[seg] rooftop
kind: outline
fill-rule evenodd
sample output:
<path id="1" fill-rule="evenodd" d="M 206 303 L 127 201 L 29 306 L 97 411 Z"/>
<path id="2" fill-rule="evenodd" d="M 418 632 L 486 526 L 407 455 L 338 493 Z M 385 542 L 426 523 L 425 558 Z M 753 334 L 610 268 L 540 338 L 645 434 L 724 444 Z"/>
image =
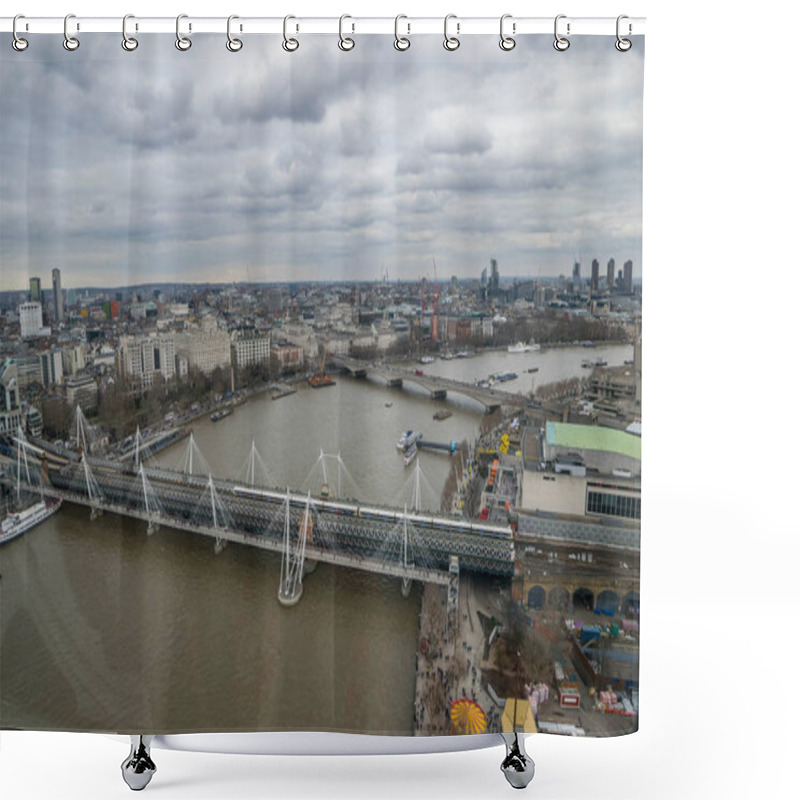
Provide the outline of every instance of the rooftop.
<path id="1" fill-rule="evenodd" d="M 564 423 L 546 422 L 546 440 L 548 445 L 577 450 L 592 450 L 623 455 L 636 460 L 641 460 L 641 438 L 632 434 L 606 427 Z"/>

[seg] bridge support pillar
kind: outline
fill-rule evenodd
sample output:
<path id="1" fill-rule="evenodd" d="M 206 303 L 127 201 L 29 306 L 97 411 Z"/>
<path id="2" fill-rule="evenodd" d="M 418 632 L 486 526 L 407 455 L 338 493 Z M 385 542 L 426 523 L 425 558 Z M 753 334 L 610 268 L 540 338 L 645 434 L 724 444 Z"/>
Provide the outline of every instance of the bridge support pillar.
<path id="1" fill-rule="evenodd" d="M 404 598 L 407 598 L 410 594 L 411 588 L 413 582 L 411 578 L 403 578 L 401 586 L 401 593 Z"/>
<path id="2" fill-rule="evenodd" d="M 361 378 L 363 379 L 367 377 L 367 373 L 366 369 L 357 369 L 353 371 L 353 376 L 356 378 Z"/>
<path id="3" fill-rule="evenodd" d="M 493 413 L 501 407 L 498 403 L 494 405 L 487 405 L 485 411 L 486 415 L 492 414 Z"/>
<path id="4" fill-rule="evenodd" d="M 447 396 L 446 390 L 439 389 L 432 392 L 432 398 L 435 400 L 445 400 Z"/>
<path id="5" fill-rule="evenodd" d="M 392 388 L 402 388 L 403 384 L 403 378 L 390 378 L 389 381 L 389 386 Z"/>
<path id="6" fill-rule="evenodd" d="M 291 607 L 296 605 L 301 599 L 303 591 L 303 587 L 302 583 L 297 583 L 295 587 L 288 587 L 283 584 L 279 587 L 278 596 L 278 600 L 281 605 L 285 607 Z"/>

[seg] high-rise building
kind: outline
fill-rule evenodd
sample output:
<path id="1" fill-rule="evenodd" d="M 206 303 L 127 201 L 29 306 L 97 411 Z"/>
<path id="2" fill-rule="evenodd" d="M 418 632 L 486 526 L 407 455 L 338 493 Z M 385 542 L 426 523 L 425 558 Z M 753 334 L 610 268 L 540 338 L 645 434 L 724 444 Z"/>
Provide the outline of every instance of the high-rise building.
<path id="1" fill-rule="evenodd" d="M 599 287 L 599 260 L 595 258 L 592 260 L 591 271 L 591 287 L 592 291 L 597 291 Z"/>
<path id="2" fill-rule="evenodd" d="M 575 261 L 573 268 L 572 276 L 573 282 L 573 291 L 579 291 L 581 283 L 581 275 L 580 277 L 581 266 L 580 262 Z"/>
<path id="3" fill-rule="evenodd" d="M 497 261 L 496 259 L 490 259 L 491 275 L 489 281 L 489 292 L 495 292 L 499 291 L 499 271 Z"/>
<path id="4" fill-rule="evenodd" d="M 29 301 L 41 303 L 42 299 L 41 280 L 39 277 L 31 277 L 29 281 Z"/>
<path id="5" fill-rule="evenodd" d="M 623 279 L 624 287 L 624 292 L 631 295 L 633 291 L 633 265 L 632 260 L 628 260 L 623 264 L 624 275 Z"/>
<path id="6" fill-rule="evenodd" d="M 614 285 L 615 271 L 615 259 L 611 258 L 608 262 L 607 267 L 607 285 L 609 290 L 613 289 Z"/>
<path id="7" fill-rule="evenodd" d="M 40 302 L 27 302 L 20 305 L 18 310 L 20 322 L 20 334 L 22 339 L 28 339 L 35 338 L 39 333 L 43 326 L 42 313 L 42 308 Z"/>
<path id="8" fill-rule="evenodd" d="M 52 270 L 52 278 L 54 298 L 54 305 L 55 321 L 58 322 L 62 321 L 64 316 L 62 288 L 61 290 L 61 275 L 59 267 Z"/>

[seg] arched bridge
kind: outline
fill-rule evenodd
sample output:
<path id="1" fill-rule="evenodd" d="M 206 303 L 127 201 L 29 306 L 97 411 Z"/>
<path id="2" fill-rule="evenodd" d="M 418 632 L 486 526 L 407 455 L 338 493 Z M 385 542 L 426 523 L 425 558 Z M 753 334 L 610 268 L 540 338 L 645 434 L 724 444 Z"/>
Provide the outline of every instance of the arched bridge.
<path id="1" fill-rule="evenodd" d="M 331 357 L 331 362 L 344 372 L 357 377 L 378 376 L 392 386 L 400 388 L 406 382 L 415 384 L 429 391 L 434 399 L 445 399 L 450 392 L 468 397 L 482 404 L 490 412 L 504 405 L 509 406 L 525 405 L 527 397 L 521 394 L 499 390 L 494 388 L 486 388 L 442 377 L 430 375 L 388 364 L 367 362 L 342 356 Z"/>

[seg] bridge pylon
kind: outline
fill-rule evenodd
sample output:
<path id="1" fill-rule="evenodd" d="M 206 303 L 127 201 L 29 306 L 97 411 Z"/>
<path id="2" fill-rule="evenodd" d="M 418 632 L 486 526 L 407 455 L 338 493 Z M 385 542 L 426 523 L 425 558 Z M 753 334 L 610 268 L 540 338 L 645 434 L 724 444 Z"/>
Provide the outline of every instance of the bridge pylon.
<path id="1" fill-rule="evenodd" d="M 281 566 L 281 575 L 278 593 L 278 602 L 287 608 L 296 605 L 302 596 L 303 586 L 302 582 L 304 572 L 306 543 L 311 531 L 311 496 L 309 491 L 306 502 L 305 509 L 298 527 L 298 538 L 296 544 L 292 543 L 291 507 L 290 492 L 287 487 L 284 529 L 284 545 Z"/>
<path id="2" fill-rule="evenodd" d="M 139 468 L 139 474 L 141 479 L 143 496 L 146 514 L 148 519 L 147 528 L 148 536 L 158 530 L 161 516 L 163 510 L 161 504 L 146 475 L 144 465 L 140 463 Z"/>
<path id="3" fill-rule="evenodd" d="M 103 501 L 103 495 L 98 483 L 91 470 L 88 463 L 85 452 L 83 452 L 81 459 L 81 464 L 83 469 L 87 495 L 90 502 L 90 519 L 93 520 L 102 514 L 101 504 Z"/>

